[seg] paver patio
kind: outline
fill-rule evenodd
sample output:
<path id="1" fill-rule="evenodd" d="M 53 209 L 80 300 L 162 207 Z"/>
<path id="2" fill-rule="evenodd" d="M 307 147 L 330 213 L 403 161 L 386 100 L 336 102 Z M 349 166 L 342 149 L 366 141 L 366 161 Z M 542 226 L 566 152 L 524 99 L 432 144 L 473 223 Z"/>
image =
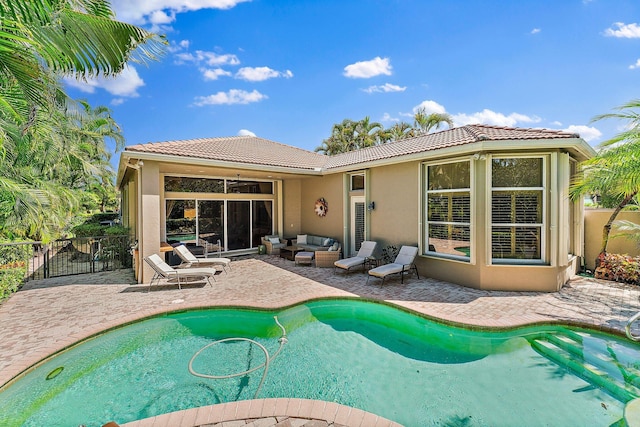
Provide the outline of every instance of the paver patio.
<path id="1" fill-rule="evenodd" d="M 134 284 L 133 274 L 130 270 L 74 276 L 30 282 L 0 307 L 0 385 L 4 384 L 45 357 L 106 329 L 152 315 L 195 307 L 240 306 L 267 308 L 278 308 L 317 298 L 350 297 L 383 300 L 440 320 L 481 327 L 511 327 L 543 322 L 561 322 L 586 326 L 622 334 L 628 318 L 640 310 L 640 287 L 580 277 L 573 278 L 559 293 L 523 293 L 476 290 L 440 281 L 412 276 L 401 285 L 399 280 L 388 280 L 383 287 L 373 280 L 366 283 L 367 275 L 357 272 L 346 274 L 340 271 L 303 266 L 276 256 L 261 256 L 255 255 L 234 260 L 231 272 L 219 274 L 213 287 L 198 284 L 184 286 L 180 291 L 176 285 L 147 286 Z"/>

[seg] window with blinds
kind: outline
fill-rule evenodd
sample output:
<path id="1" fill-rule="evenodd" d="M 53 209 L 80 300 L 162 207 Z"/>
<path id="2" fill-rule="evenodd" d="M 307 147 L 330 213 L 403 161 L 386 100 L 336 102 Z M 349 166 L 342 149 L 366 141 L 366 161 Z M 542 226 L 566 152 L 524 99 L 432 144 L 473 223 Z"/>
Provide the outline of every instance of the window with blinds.
<path id="1" fill-rule="evenodd" d="M 469 260 L 471 255 L 470 234 L 471 216 L 471 193 L 470 189 L 471 175 L 471 165 L 469 161 L 426 165 L 426 220 L 427 252 L 431 255 L 444 255 Z"/>
<path id="2" fill-rule="evenodd" d="M 491 180 L 492 184 L 491 203 L 491 240 L 492 259 L 498 262 L 502 260 L 542 260 L 542 236 L 544 224 L 544 202 L 545 198 L 543 181 L 544 173 L 544 160 L 541 156 L 534 158 L 493 158 L 491 168 Z"/>

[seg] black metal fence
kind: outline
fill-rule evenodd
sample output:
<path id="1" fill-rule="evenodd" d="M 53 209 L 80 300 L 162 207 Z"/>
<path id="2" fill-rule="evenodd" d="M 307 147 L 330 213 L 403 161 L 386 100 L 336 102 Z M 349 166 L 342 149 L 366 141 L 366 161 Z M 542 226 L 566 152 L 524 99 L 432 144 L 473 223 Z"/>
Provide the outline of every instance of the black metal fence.
<path id="1" fill-rule="evenodd" d="M 47 278 L 115 270 L 132 267 L 131 247 L 132 243 L 131 237 L 127 235 L 112 236 L 84 237 L 58 240 L 45 244 L 41 242 L 25 242 L 4 244 L 0 244 L 0 264 L 10 261 L 26 267 L 26 280 Z M 7 254 L 6 258 L 1 254 Z"/>

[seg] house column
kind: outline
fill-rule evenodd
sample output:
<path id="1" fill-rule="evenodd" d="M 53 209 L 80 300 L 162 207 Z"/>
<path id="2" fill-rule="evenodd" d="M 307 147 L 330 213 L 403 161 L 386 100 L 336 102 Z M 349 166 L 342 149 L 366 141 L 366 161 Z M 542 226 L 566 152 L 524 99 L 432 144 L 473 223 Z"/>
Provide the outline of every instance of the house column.
<path id="1" fill-rule="evenodd" d="M 160 203 L 161 199 L 160 194 L 161 185 L 158 162 L 145 161 L 143 166 L 140 169 L 140 205 L 138 211 L 138 216 L 140 234 L 139 238 L 140 270 L 138 277 L 138 283 L 148 283 L 152 278 L 154 273 L 150 266 L 142 259 L 152 254 L 160 254 L 160 218 L 162 211 Z"/>

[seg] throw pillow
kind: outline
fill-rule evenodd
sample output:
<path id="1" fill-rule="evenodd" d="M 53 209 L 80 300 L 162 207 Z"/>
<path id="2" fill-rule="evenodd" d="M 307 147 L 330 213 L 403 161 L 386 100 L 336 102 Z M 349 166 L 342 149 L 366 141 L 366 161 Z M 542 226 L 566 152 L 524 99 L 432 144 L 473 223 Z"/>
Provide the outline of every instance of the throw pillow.
<path id="1" fill-rule="evenodd" d="M 322 244 L 322 246 L 328 246 L 332 245 L 333 241 L 334 240 L 330 238 L 326 238 L 326 240 L 325 238 Z"/>
<path id="2" fill-rule="evenodd" d="M 333 246 L 330 246 L 327 251 L 330 252 L 334 251 Z"/>
<path id="3" fill-rule="evenodd" d="M 269 242 L 273 244 L 277 244 L 281 242 L 280 241 L 278 237 L 270 237 L 269 240 Z"/>
<path id="4" fill-rule="evenodd" d="M 339 247 L 339 243 L 338 242 L 334 242 L 331 248 L 332 248 L 333 251 L 338 251 Z"/>
<path id="5" fill-rule="evenodd" d="M 297 235 L 297 244 L 307 244 L 307 235 Z"/>

